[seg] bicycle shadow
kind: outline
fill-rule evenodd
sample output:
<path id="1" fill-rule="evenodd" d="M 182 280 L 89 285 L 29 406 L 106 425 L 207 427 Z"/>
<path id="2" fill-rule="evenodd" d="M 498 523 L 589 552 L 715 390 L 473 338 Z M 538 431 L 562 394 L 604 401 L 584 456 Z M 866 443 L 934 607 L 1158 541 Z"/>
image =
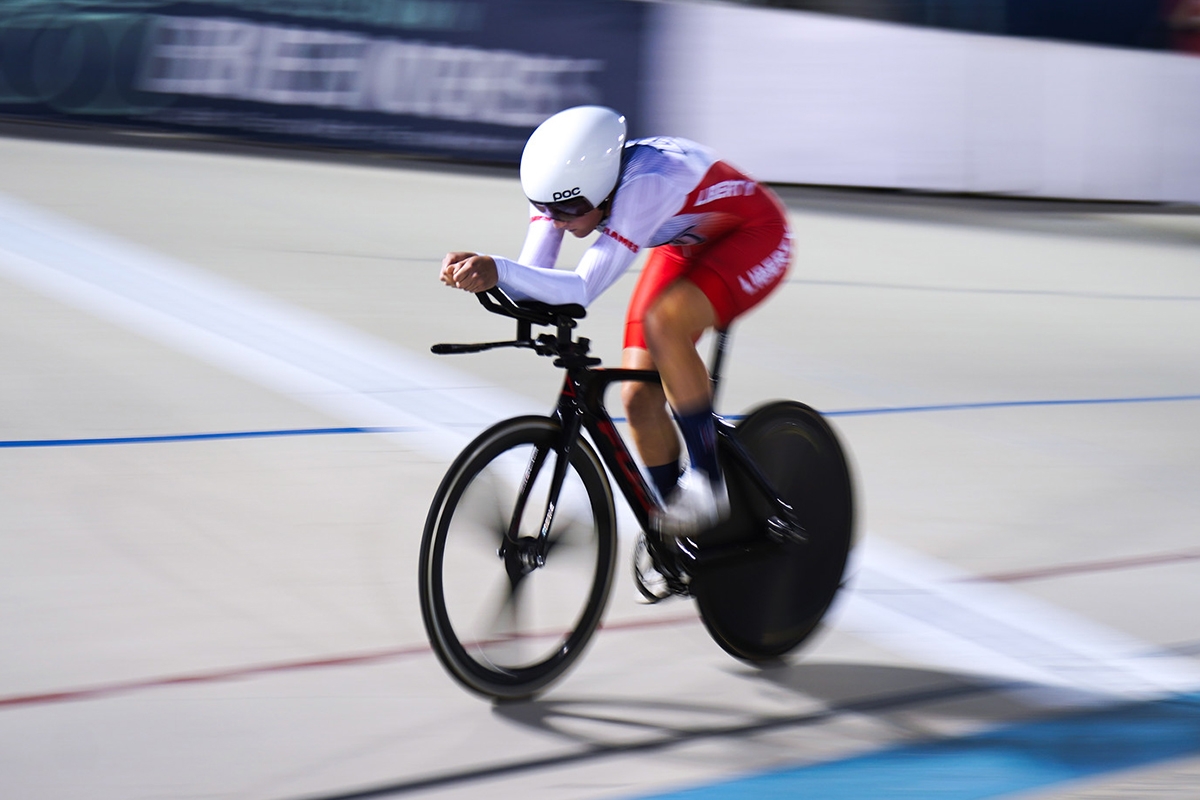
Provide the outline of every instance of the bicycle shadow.
<path id="1" fill-rule="evenodd" d="M 814 729 L 842 718 L 865 715 L 902 735 L 923 737 L 937 734 L 948 726 L 978 727 L 1014 721 L 1046 707 L 1033 699 L 1041 688 L 1033 684 L 997 681 L 974 675 L 915 668 L 855 663 L 784 663 L 763 669 L 739 664 L 730 670 L 745 680 L 755 681 L 780 694 L 779 711 L 751 711 L 735 703 L 710 702 L 698 703 L 636 697 L 548 698 L 494 705 L 492 713 L 514 724 L 592 748 L 595 753 L 650 751 L 708 739 L 733 738 L 747 740 L 772 731 Z"/>

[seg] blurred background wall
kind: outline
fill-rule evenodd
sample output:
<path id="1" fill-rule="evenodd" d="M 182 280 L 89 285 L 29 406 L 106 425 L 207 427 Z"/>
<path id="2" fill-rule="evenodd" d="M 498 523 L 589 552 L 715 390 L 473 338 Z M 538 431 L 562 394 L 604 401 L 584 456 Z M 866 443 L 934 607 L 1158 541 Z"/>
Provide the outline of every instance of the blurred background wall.
<path id="1" fill-rule="evenodd" d="M 12 120 L 386 152 L 489 163 L 516 163 L 525 138 L 541 119 L 570 104 L 603 103 L 627 112 L 635 135 L 670 132 L 704 141 L 764 180 L 787 183 L 1150 202 L 1200 202 L 1200 0 L 765 0 L 761 2 L 636 2 L 628 0 L 219 0 L 7 0 L 0 8 L 0 116 Z"/>
<path id="2" fill-rule="evenodd" d="M 1167 51 L 972 33 L 808 12 L 788 12 L 735 5 L 666 4 L 658 6 L 650 30 L 647 107 L 655 126 L 707 142 L 761 178 L 777 182 L 1091 199 L 1198 202 L 1200 192 L 1200 57 Z"/>
<path id="3" fill-rule="evenodd" d="M 1186 36 L 1179 37 L 1195 25 L 1196 4 L 1189 0 L 742 0 L 749 5 L 819 12 L 860 18 L 998 35 L 1045 38 L 1117 46 L 1157 49 L 1186 48 L 1190 45 Z"/>
<path id="4" fill-rule="evenodd" d="M 0 8 L 0 114 L 62 122 L 173 131 L 313 145 L 395 151 L 446 158 L 505 162 L 517 160 L 525 139 L 538 122 L 561 108 L 594 101 L 635 108 L 646 7 L 640 3 L 581 0 L 569 4 L 534 0 L 136 0 L 6 0 Z"/>

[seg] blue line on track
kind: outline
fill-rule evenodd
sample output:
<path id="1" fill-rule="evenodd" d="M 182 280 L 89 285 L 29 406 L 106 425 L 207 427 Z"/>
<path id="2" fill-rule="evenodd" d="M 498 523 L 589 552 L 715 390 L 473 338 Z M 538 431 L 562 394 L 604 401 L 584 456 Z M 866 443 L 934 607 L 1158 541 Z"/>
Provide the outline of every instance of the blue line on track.
<path id="1" fill-rule="evenodd" d="M 1187 402 L 1200 400 L 1200 394 L 1183 395 L 1152 396 L 1140 397 L 1076 399 L 1018 401 L 1003 401 L 909 406 L 838 410 L 822 412 L 826 417 L 839 417 L 928 412 L 1004 408 L 1041 407 L 1175 402 Z"/>
<path id="2" fill-rule="evenodd" d="M 70 439 L 0 441 L 0 449 L 61 447 L 160 443 L 308 436 L 407 432 L 416 429 L 392 427 L 343 427 L 339 428 L 322 428 L 246 431 L 188 434 Z"/>
<path id="3" fill-rule="evenodd" d="M 322 428 L 225 432 L 148 436 L 0 441 L 0 449 L 36 448 L 182 442 L 195 441 L 331 435 L 392 433 L 412 432 L 416 428 L 389 427 L 342 427 L 338 428 Z M 1141 397 L 985 402 L 835 410 L 820 412 L 827 417 L 842 417 L 1006 408 L 1040 407 L 1200 401 L 1200 394 Z M 727 415 L 726 420 L 741 420 L 744 415 Z M 614 417 L 614 422 L 626 422 L 624 417 Z"/>
<path id="4" fill-rule="evenodd" d="M 984 800 L 1167 761 L 1200 754 L 1200 694 L 1188 694 L 1157 701 L 1129 704 L 1040 721 L 1011 725 L 975 735 L 886 749 L 842 760 L 773 771 L 671 793 L 653 795 L 654 800 L 772 800 L 776 798 L 804 798 L 808 800 L 887 800 L 891 798 L 920 798 L 924 800 Z"/>
<path id="5" fill-rule="evenodd" d="M 829 418 L 880 415 L 1006 408 L 1042 407 L 1175 402 L 1185 402 L 1200 401 L 1200 394 L 1186 395 L 1149 396 L 1143 397 L 1046 400 L 1018 401 L 996 401 L 969 403 L 941 404 L 834 410 L 821 411 L 822 416 Z M 746 415 L 724 415 L 726 420 L 741 420 Z M 625 421 L 624 418 L 613 418 L 617 421 Z"/>

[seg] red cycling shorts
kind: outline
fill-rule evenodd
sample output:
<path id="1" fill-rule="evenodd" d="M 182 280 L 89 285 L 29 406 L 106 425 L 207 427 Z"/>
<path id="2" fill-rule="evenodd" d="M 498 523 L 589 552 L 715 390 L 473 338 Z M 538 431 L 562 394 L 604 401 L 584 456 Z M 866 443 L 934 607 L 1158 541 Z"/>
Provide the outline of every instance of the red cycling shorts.
<path id="1" fill-rule="evenodd" d="M 773 193 L 761 186 L 751 197 L 741 198 L 739 216 L 742 221 L 723 233 L 699 244 L 678 245 L 668 244 L 652 249 L 630 299 L 626 321 L 624 346 L 646 349 L 642 322 L 647 311 L 662 292 L 677 280 L 687 279 L 701 289 L 714 308 L 717 328 L 725 329 L 739 316 L 759 303 L 783 281 L 791 262 L 791 235 L 783 207 Z"/>

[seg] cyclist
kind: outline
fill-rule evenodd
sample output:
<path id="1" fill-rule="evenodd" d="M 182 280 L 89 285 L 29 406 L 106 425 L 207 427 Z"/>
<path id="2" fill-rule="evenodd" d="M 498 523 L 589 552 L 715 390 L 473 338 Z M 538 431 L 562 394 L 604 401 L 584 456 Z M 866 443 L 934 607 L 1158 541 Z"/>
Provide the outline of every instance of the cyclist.
<path id="1" fill-rule="evenodd" d="M 635 445 L 665 506 L 653 521 L 660 534 L 682 537 L 712 525 L 728 513 L 728 495 L 717 460 L 709 374 L 694 344 L 708 328 L 720 329 L 763 300 L 782 280 L 791 262 L 791 236 L 783 206 L 769 189 L 719 159 L 710 149 L 683 138 L 659 137 L 628 141 L 625 118 L 609 108 L 582 105 L 553 115 L 532 132 L 519 165 L 522 188 L 531 205 L 531 221 L 519 259 L 455 251 L 444 257 L 440 278 L 446 285 L 477 293 L 498 285 L 515 299 L 586 306 L 628 269 L 643 248 L 652 248 L 628 305 L 622 365 L 630 369 L 658 369 L 663 385 L 625 382 L 622 397 Z M 596 231 L 601 233 L 572 272 L 554 268 L 565 231 L 580 239 Z M 666 408 L 669 404 L 687 446 L 690 469 L 681 474 L 679 440 Z"/>

